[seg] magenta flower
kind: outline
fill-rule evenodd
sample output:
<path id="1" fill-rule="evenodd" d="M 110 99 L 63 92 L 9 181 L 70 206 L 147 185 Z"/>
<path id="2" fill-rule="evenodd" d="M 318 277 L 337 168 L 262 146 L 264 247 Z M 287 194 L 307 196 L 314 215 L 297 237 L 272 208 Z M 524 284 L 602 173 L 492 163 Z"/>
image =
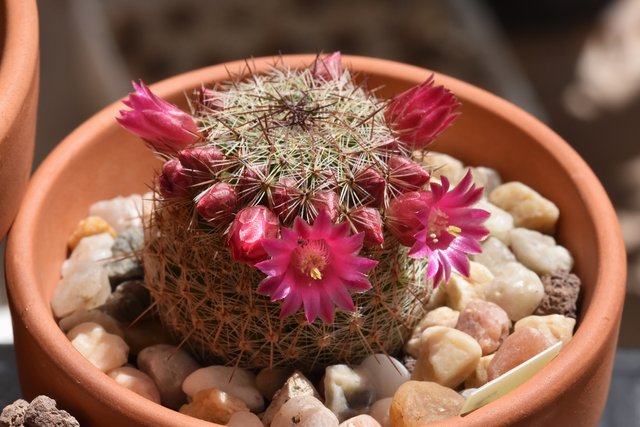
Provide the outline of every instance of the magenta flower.
<path id="1" fill-rule="evenodd" d="M 338 79 L 342 73 L 341 64 L 341 53 L 338 51 L 324 57 L 320 57 L 312 64 L 312 73 L 314 77 L 326 80 Z"/>
<path id="2" fill-rule="evenodd" d="M 271 211 L 267 207 L 258 205 L 245 208 L 240 211 L 235 217 L 228 232 L 227 241 L 234 259 L 251 265 L 269 258 L 261 243 L 266 239 L 271 238 L 277 238 L 279 233 L 279 222 L 277 216 Z"/>
<path id="3" fill-rule="evenodd" d="M 394 130 L 398 139 L 406 144 L 409 149 L 422 149 L 432 142 L 439 135 L 448 128 L 458 114 L 453 112 L 460 104 L 452 93 L 442 86 L 434 86 L 433 74 L 425 82 L 410 89 L 394 97 L 387 107 L 384 114 L 389 127 Z"/>
<path id="4" fill-rule="evenodd" d="M 481 224 L 491 215 L 486 210 L 470 208 L 482 197 L 482 188 L 476 188 L 472 181 L 472 176 L 469 170 L 465 176 L 456 187 L 449 191 L 449 183 L 446 177 L 442 177 L 442 184 L 430 183 L 432 198 L 427 208 L 418 213 L 418 218 L 421 224 L 414 236 L 415 242 L 408 255 L 417 260 L 428 256 L 427 279 L 433 279 L 436 286 L 442 279 L 449 280 L 452 267 L 461 274 L 465 276 L 469 275 L 469 262 L 466 254 L 480 253 L 481 249 L 479 241 L 488 235 L 488 230 Z"/>
<path id="5" fill-rule="evenodd" d="M 124 128 L 142 138 L 155 150 L 160 153 L 171 154 L 197 141 L 201 138 L 198 128 L 192 116 L 181 110 L 176 106 L 156 96 L 141 80 L 139 85 L 132 81 L 135 92 L 131 93 L 127 99 L 122 102 L 132 110 L 120 110 L 120 117 L 115 118 Z"/>
<path id="6" fill-rule="evenodd" d="M 349 224 L 345 222 L 333 225 L 326 213 L 321 212 L 311 226 L 299 217 L 296 217 L 292 229 L 281 227 L 281 239 L 266 239 L 262 245 L 271 258 L 255 265 L 268 276 L 258 286 L 258 293 L 271 296 L 272 301 L 284 300 L 280 315 L 283 318 L 293 314 L 303 305 L 307 322 L 312 323 L 318 316 L 327 323 L 334 323 L 334 304 L 350 312 L 355 310 L 349 291 L 363 292 L 371 288 L 367 273 L 377 265 L 377 261 L 358 256 L 364 237 L 363 232 L 349 236 Z"/>

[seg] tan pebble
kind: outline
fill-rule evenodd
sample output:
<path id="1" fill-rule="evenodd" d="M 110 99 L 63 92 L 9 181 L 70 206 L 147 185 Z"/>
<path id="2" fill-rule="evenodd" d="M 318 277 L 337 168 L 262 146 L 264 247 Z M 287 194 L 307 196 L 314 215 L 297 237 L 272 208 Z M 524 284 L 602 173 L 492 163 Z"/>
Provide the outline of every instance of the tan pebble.
<path id="1" fill-rule="evenodd" d="M 427 153 L 423 156 L 422 163 L 428 167 L 428 170 L 432 178 L 439 180 L 443 176 L 447 177 L 451 184 L 455 184 L 465 175 L 465 169 L 463 163 L 459 160 L 446 154 L 434 152 Z"/>
<path id="2" fill-rule="evenodd" d="M 518 330 L 511 334 L 504 342 L 495 354 L 487 367 L 488 381 L 491 381 L 533 357 L 550 346 L 550 344 L 545 337 L 544 334 L 537 330 L 529 327 L 525 327 Z"/>
<path id="3" fill-rule="evenodd" d="M 494 279 L 494 275 L 489 268 L 482 264 L 474 261 L 470 261 L 470 271 L 469 280 L 474 283 L 478 285 L 485 285 L 489 283 Z"/>
<path id="4" fill-rule="evenodd" d="M 123 366 L 109 371 L 108 374 L 115 382 L 136 393 L 156 403 L 160 404 L 161 402 L 160 392 L 151 377 L 141 371 L 130 366 Z"/>
<path id="5" fill-rule="evenodd" d="M 469 335 L 456 329 L 439 326 L 433 326 L 424 331 L 421 338 L 420 355 L 416 362 L 416 366 L 411 378 L 420 381 L 432 381 L 447 387 L 455 388 L 465 380 L 474 370 L 480 359 L 482 351 L 477 341 Z"/>
<path id="6" fill-rule="evenodd" d="M 381 425 L 376 419 L 371 416 L 366 414 L 362 414 L 346 420 L 339 425 L 339 427 L 381 427 Z"/>
<path id="7" fill-rule="evenodd" d="M 374 418 L 380 423 L 381 427 L 391 427 L 389 416 L 390 406 L 393 398 L 391 397 L 378 400 L 371 405 L 369 412 L 370 415 Z"/>
<path id="8" fill-rule="evenodd" d="M 482 386 L 488 382 L 488 376 L 487 369 L 490 362 L 493 358 L 494 354 L 481 357 L 481 358 L 474 371 L 470 376 L 466 378 L 464 384 L 465 388 L 478 388 Z"/>
<path id="9" fill-rule="evenodd" d="M 65 333 L 81 323 L 92 322 L 99 324 L 109 333 L 117 335 L 123 338 L 125 337 L 124 333 L 118 321 L 109 315 L 97 309 L 87 310 L 78 311 L 59 320 L 59 328 Z"/>
<path id="10" fill-rule="evenodd" d="M 114 237 L 117 235 L 116 231 L 102 218 L 98 216 L 90 216 L 80 221 L 68 239 L 68 244 L 70 251 L 75 248 L 82 238 L 103 233 L 107 233 Z"/>
<path id="11" fill-rule="evenodd" d="M 419 346 L 422 333 L 424 330 L 432 326 L 442 326 L 454 328 L 457 323 L 459 315 L 458 311 L 454 310 L 447 306 L 439 307 L 428 312 L 413 329 L 412 335 L 405 345 L 405 351 L 414 358 L 419 356 Z"/>
<path id="12" fill-rule="evenodd" d="M 67 336 L 73 346 L 90 362 L 97 368 L 105 373 L 113 369 L 124 365 L 127 361 L 129 350 L 128 346 L 122 338 L 116 335 L 108 333 L 101 325 L 93 322 L 86 322 L 78 325 L 71 329 L 67 334 Z"/>
<path id="13" fill-rule="evenodd" d="M 221 423 L 226 424 L 234 413 L 249 410 L 245 403 L 241 399 L 224 392 L 216 388 L 210 388 L 197 392 L 192 402 L 181 406 L 179 412 L 197 418 L 214 423 Z"/>
<path id="14" fill-rule="evenodd" d="M 489 231 L 489 235 L 500 240 L 506 245 L 510 245 L 510 232 L 514 227 L 513 217 L 506 211 L 489 202 L 485 199 L 481 199 L 473 208 L 483 209 L 491 214 L 483 224 Z"/>
<path id="15" fill-rule="evenodd" d="M 472 300 L 460 314 L 458 321 L 455 328 L 468 334 L 474 338 L 479 344 L 482 350 L 482 354 L 485 355 L 492 353 L 497 350 L 500 345 L 509 334 L 511 323 L 506 312 L 501 307 L 494 303 L 488 301 L 478 300 Z"/>
<path id="16" fill-rule="evenodd" d="M 311 382 L 299 371 L 295 371 L 287 378 L 281 387 L 272 397 L 272 401 L 262 416 L 262 421 L 265 426 L 269 426 L 271 423 L 274 417 L 280 410 L 283 405 L 292 398 L 307 395 L 319 398 L 320 396 Z"/>
<path id="17" fill-rule="evenodd" d="M 439 307 L 446 305 L 447 301 L 447 296 L 445 286 L 439 285 L 433 289 L 430 296 L 429 295 L 429 300 L 426 307 L 427 310 L 432 310 Z"/>
<path id="18" fill-rule="evenodd" d="M 447 297 L 447 305 L 455 310 L 460 311 L 464 310 L 469 302 L 476 299 L 484 299 L 484 284 L 480 284 L 472 281 L 456 273 L 453 273 L 449 281 L 443 285 L 446 289 Z"/>
<path id="19" fill-rule="evenodd" d="M 263 423 L 257 415 L 251 412 L 241 411 L 242 412 L 237 412 L 232 415 L 227 423 L 227 427 L 264 427 Z"/>
<path id="20" fill-rule="evenodd" d="M 544 287 L 538 275 L 521 264 L 517 262 L 511 262 L 502 265 L 500 269 L 495 271 L 495 279 L 484 287 L 484 293 L 485 299 L 495 303 L 505 310 L 507 314 L 512 321 L 516 321 L 533 313 L 541 302 L 544 295 Z"/>
<path id="21" fill-rule="evenodd" d="M 559 215 L 559 208 L 553 203 L 528 186 L 520 182 L 509 182 L 499 186 L 490 193 L 489 197 L 489 201 L 508 212 L 513 216 L 515 227 L 521 227 L 536 230 L 548 234 L 553 234 Z"/>
<path id="22" fill-rule="evenodd" d="M 465 399 L 453 390 L 433 382 L 421 381 L 410 381 L 403 384 L 395 394 L 390 407 L 390 419 L 392 427 L 416 427 L 458 415 Z"/>
<path id="23" fill-rule="evenodd" d="M 516 331 L 523 328 L 530 327 L 539 331 L 543 334 L 550 344 L 554 344 L 558 342 L 562 341 L 564 346 L 571 340 L 576 322 L 576 320 L 572 318 L 557 314 L 553 314 L 551 315 L 541 316 L 533 315 L 521 319 L 515 324 L 514 329 Z"/>
<path id="24" fill-rule="evenodd" d="M 275 367 L 273 368 L 264 368 L 256 375 L 256 387 L 266 399 L 271 400 L 276 392 L 283 386 L 294 370 L 292 367 Z"/>

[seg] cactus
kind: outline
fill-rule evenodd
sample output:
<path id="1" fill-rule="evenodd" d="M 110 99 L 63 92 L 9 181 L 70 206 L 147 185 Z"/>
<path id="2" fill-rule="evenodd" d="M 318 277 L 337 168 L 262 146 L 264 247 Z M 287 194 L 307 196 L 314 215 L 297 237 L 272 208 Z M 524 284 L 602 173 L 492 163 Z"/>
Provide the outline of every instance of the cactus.
<path id="1" fill-rule="evenodd" d="M 404 211 L 394 204 L 401 194 L 422 193 L 429 182 L 429 173 L 411 159 L 411 150 L 421 148 L 408 124 L 394 125 L 390 118 L 403 117 L 399 106 L 379 99 L 352 79 L 349 71 L 341 68 L 339 53 L 316 60 L 308 69 L 293 70 L 276 63 L 268 73 L 245 77 L 198 90 L 191 101 L 191 113 L 198 132 L 190 132 L 198 141 L 170 147 L 164 139 L 160 145 L 144 134 L 143 138 L 167 160 L 155 185 L 154 210 L 147 224 L 147 241 L 142 254 L 146 282 L 163 323 L 202 360 L 250 368 L 284 365 L 311 371 L 333 363 L 357 363 L 373 351 L 397 354 L 416 323 L 424 315 L 424 306 L 432 291 L 434 273 L 425 257 L 411 257 L 411 232 L 402 244 L 387 224 L 387 212 Z M 338 310 L 316 309 L 295 310 L 301 305 L 281 304 L 275 291 L 265 292 L 274 278 L 264 276 L 274 268 L 278 235 L 293 237 L 295 230 L 309 230 L 321 222 L 336 224 L 327 234 L 345 233 L 342 245 L 358 245 L 359 252 L 352 254 L 353 265 L 362 266 L 360 283 L 348 282 L 354 300 L 334 298 Z M 451 122 L 456 101 L 448 91 L 432 87 L 432 82 L 424 87 L 439 90 L 434 116 L 440 123 L 428 122 L 428 143 Z M 432 237 L 432 222 L 428 218 L 413 221 Z M 322 271 L 309 266 L 307 280 L 322 278 Z M 468 201 L 479 198 L 478 190 L 467 184 Z M 459 237 L 460 227 L 448 226 L 449 240 Z M 453 267 L 465 270 L 459 258 Z M 449 188 L 446 179 L 438 190 Z M 136 90 L 149 90 L 142 84 Z"/>

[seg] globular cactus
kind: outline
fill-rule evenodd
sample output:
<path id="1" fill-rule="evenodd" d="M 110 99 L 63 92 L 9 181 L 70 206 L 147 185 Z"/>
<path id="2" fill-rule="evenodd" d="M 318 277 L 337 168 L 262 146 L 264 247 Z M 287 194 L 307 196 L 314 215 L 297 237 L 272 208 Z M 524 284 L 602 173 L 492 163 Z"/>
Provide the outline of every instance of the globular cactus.
<path id="1" fill-rule="evenodd" d="M 139 135 L 166 160 L 157 182 L 153 212 L 147 225 L 148 237 L 142 256 L 146 282 L 163 323 L 202 359 L 250 368 L 284 365 L 310 370 L 334 363 L 355 363 L 373 352 L 397 354 L 416 322 L 421 318 L 433 286 L 431 279 L 449 275 L 451 266 L 468 274 L 465 254 L 479 249 L 472 243 L 483 235 L 480 223 L 485 217 L 469 207 L 481 195 L 468 179 L 450 193 L 447 182 L 429 184 L 429 173 L 411 159 L 411 150 L 423 148 L 452 122 L 457 102 L 451 93 L 429 81 L 390 101 L 381 100 L 353 81 L 349 71 L 342 69 L 338 52 L 317 60 L 306 69 L 295 70 L 276 64 L 270 71 L 198 90 L 191 102 L 191 121 L 186 125 L 174 106 L 162 104 L 142 83 L 131 96 L 145 107 L 122 112 L 121 124 Z M 472 237 L 466 236 L 459 225 L 446 223 L 447 215 L 469 222 L 467 212 L 474 212 Z M 154 127 L 157 138 L 144 126 L 153 111 L 170 118 Z M 463 249 L 448 247 L 452 241 L 467 242 Z M 444 251 L 434 247 L 434 240 L 448 243 Z M 431 241 L 413 243 L 414 234 Z"/>

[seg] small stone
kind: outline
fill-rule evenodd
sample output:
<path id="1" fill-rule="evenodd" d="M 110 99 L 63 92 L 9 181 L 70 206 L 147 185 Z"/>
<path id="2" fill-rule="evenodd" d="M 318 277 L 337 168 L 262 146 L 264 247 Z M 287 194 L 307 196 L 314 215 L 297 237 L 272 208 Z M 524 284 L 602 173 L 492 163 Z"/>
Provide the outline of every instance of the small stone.
<path id="1" fill-rule="evenodd" d="M 245 411 L 241 411 L 233 414 L 232 415 L 227 423 L 227 427 L 264 427 L 263 423 L 257 415 L 251 412 Z"/>
<path id="2" fill-rule="evenodd" d="M 520 228 L 514 228 L 510 233 L 512 250 L 517 259 L 528 268 L 540 275 L 549 273 L 560 270 L 569 271 L 573 268 L 573 258 L 567 249 L 562 246 L 558 245 L 553 237 L 545 235 L 537 231 Z"/>
<path id="3" fill-rule="evenodd" d="M 482 252 L 479 254 L 472 255 L 472 259 L 476 262 L 481 264 L 488 268 L 495 276 L 502 266 L 510 262 L 515 262 L 516 260 L 515 256 L 505 244 L 500 240 L 494 237 L 489 237 L 481 244 L 482 248 Z"/>
<path id="4" fill-rule="evenodd" d="M 145 348 L 163 344 L 172 346 L 174 342 L 168 331 L 160 322 L 156 317 L 149 317 L 128 325 L 124 328 L 125 340 L 129 345 L 130 349 L 130 354 L 135 355 L 139 354 Z"/>
<path id="5" fill-rule="evenodd" d="M 138 368 L 143 372 L 150 376 L 158 388 L 161 396 L 161 400 L 163 405 L 173 409 L 179 409 L 182 404 L 186 402 L 186 395 L 182 390 L 182 384 L 185 378 L 200 367 L 196 361 L 186 352 L 174 346 L 170 345 L 159 344 L 146 348 L 139 353 L 137 359 Z"/>
<path id="6" fill-rule="evenodd" d="M 442 306 L 427 312 L 427 313 L 414 328 L 411 336 L 405 345 L 405 352 L 414 357 L 419 357 L 420 342 L 421 336 L 424 330 L 432 326 L 442 326 L 454 328 L 457 323 L 459 315 L 458 311 L 454 310 L 447 306 Z"/>
<path id="7" fill-rule="evenodd" d="M 160 405 L 161 401 L 160 393 L 157 387 L 151 378 L 143 372 L 130 366 L 124 366 L 110 370 L 107 374 L 116 381 L 115 382 L 132 391 Z"/>
<path id="8" fill-rule="evenodd" d="M 496 170 L 488 167 L 479 166 L 470 168 L 472 174 L 473 180 L 477 187 L 483 187 L 485 198 L 497 187 L 502 184 L 502 179 L 499 174 Z"/>
<path id="9" fill-rule="evenodd" d="M 111 247 L 114 241 L 113 237 L 107 233 L 100 233 L 102 234 L 93 235 L 82 239 L 75 248 L 68 259 L 63 262 L 61 270 L 61 275 L 63 278 L 69 275 L 80 266 L 85 264 L 89 261 L 93 261 L 97 265 L 102 267 L 104 264 L 112 255 Z"/>
<path id="10" fill-rule="evenodd" d="M 93 309 L 88 311 L 84 310 L 75 312 L 72 314 L 63 318 L 59 322 L 59 326 L 62 331 L 66 333 L 81 323 L 90 322 L 96 323 L 103 327 L 107 332 L 124 338 L 124 332 L 117 320 L 98 309 Z"/>
<path id="11" fill-rule="evenodd" d="M 458 312 L 462 311 L 472 300 L 479 299 L 484 299 L 484 284 L 477 283 L 470 280 L 457 273 L 453 273 L 447 283 L 441 286 L 445 287 L 447 295 L 447 305 Z"/>
<path id="12" fill-rule="evenodd" d="M 381 427 L 391 427 L 390 419 L 389 414 L 391 403 L 393 399 L 392 397 L 388 398 L 385 398 L 378 400 L 371 405 L 370 409 L 369 414 L 380 423 Z"/>
<path id="13" fill-rule="evenodd" d="M 474 261 L 469 261 L 470 269 L 470 274 L 468 279 L 473 283 L 477 285 L 483 286 L 489 283 L 494 279 L 494 275 L 489 268 L 482 264 Z"/>
<path id="14" fill-rule="evenodd" d="M 271 427 L 338 427 L 339 423 L 338 419 L 335 414 L 323 405 L 321 401 L 312 396 L 306 395 L 293 398 L 286 402 L 281 408 L 272 421 Z"/>
<path id="15" fill-rule="evenodd" d="M 240 368 L 221 366 L 208 366 L 194 371 L 183 381 L 182 388 L 183 392 L 189 397 L 194 398 L 199 391 L 213 387 L 243 400 L 249 409 L 254 412 L 261 412 L 264 408 L 264 400 L 261 394 L 256 387 L 256 379 L 254 374 L 247 370 Z"/>
<path id="16" fill-rule="evenodd" d="M 401 362 L 390 356 L 383 354 L 373 354 L 364 359 L 359 368 L 359 372 L 366 371 L 372 386 L 375 391 L 375 395 L 377 399 L 388 397 L 392 397 L 401 384 L 409 380 L 411 375 Z"/>
<path id="17" fill-rule="evenodd" d="M 539 331 L 544 335 L 548 342 L 552 345 L 558 342 L 562 342 L 564 347 L 571 339 L 576 322 L 574 318 L 567 317 L 562 315 L 553 314 L 551 315 L 541 316 L 533 315 L 521 319 L 515 324 L 514 329 L 516 331 L 523 328 L 530 327 Z"/>
<path id="18" fill-rule="evenodd" d="M 132 195 L 127 197 L 118 196 L 112 199 L 97 202 L 90 206 L 89 213 L 92 216 L 100 216 L 105 220 L 115 229 L 117 233 L 123 233 L 126 229 L 137 226 L 141 227 L 141 217 L 143 204 L 141 195 L 137 194 Z"/>
<path id="19" fill-rule="evenodd" d="M 543 275 L 541 278 L 544 288 L 544 296 L 540 304 L 533 314 L 539 315 L 560 314 L 569 317 L 576 318 L 577 312 L 577 302 L 581 286 L 581 281 L 577 275 L 564 271 L 557 271 L 552 273 Z"/>
<path id="20" fill-rule="evenodd" d="M 132 227 L 117 236 L 111 248 L 114 260 L 104 265 L 107 270 L 112 288 L 125 281 L 143 278 L 144 272 L 141 261 L 138 254 L 142 249 L 144 245 L 144 233 L 142 227 Z"/>
<path id="21" fill-rule="evenodd" d="M 494 271 L 495 277 L 493 281 L 484 288 L 485 299 L 495 303 L 505 310 L 512 321 L 516 321 L 533 313 L 540 303 L 544 295 L 544 288 L 538 275 L 521 264 L 517 262 L 511 262 L 503 265 L 498 271 Z"/>
<path id="22" fill-rule="evenodd" d="M 402 362 L 406 369 L 411 373 L 415 370 L 415 367 L 417 360 L 415 357 L 408 355 L 405 354 L 402 358 Z"/>
<path id="23" fill-rule="evenodd" d="M 0 415 L 0 426 L 5 427 L 21 427 L 24 421 L 24 417 L 29 404 L 28 402 L 22 399 L 19 399 L 14 402 L 3 409 Z"/>
<path id="24" fill-rule="evenodd" d="M 369 415 L 365 414 L 360 415 L 356 416 L 342 422 L 338 427 L 381 427 L 381 424 L 373 417 Z"/>
<path id="25" fill-rule="evenodd" d="M 341 420 L 364 413 L 375 398 L 375 392 L 371 383 L 366 374 L 361 373 L 352 369 L 346 365 L 340 364 L 328 366 L 325 370 L 324 387 L 325 405 Z"/>
<path id="26" fill-rule="evenodd" d="M 482 224 L 489 230 L 489 235 L 498 239 L 506 245 L 510 245 L 510 232 L 514 227 L 513 217 L 506 211 L 489 202 L 485 199 L 481 199 L 474 207 L 475 208 L 482 209 L 490 213 L 490 217 Z"/>
<path id="27" fill-rule="evenodd" d="M 472 300 L 460 314 L 458 321 L 455 328 L 466 333 L 475 339 L 479 344 L 482 350 L 482 354 L 485 355 L 495 352 L 503 341 L 509 334 L 511 323 L 506 312 L 501 307 L 494 303 L 488 301 L 478 300 Z"/>
<path id="28" fill-rule="evenodd" d="M 51 305 L 54 315 L 58 318 L 66 317 L 77 311 L 88 310 L 101 306 L 106 300 L 111 292 L 107 274 L 105 270 L 97 262 L 87 261 L 76 266 L 73 272 L 61 279 L 56 288 L 51 300 Z"/>
<path id="29" fill-rule="evenodd" d="M 533 357 L 548 348 L 550 344 L 545 337 L 544 334 L 537 330 L 529 327 L 524 327 L 510 334 L 495 354 L 487 368 L 487 380 L 491 381 Z"/>
<path id="30" fill-rule="evenodd" d="M 465 380 L 474 370 L 480 359 L 482 351 L 477 341 L 469 335 L 459 330 L 440 326 L 433 326 L 424 331 L 421 340 L 420 355 L 417 360 L 415 369 L 412 374 L 411 379 L 421 381 L 432 381 L 446 387 L 455 388 Z"/>
<path id="31" fill-rule="evenodd" d="M 275 367 L 271 368 L 264 368 L 256 375 L 256 386 L 265 399 L 272 400 L 276 392 L 282 387 L 289 377 L 293 374 L 294 370 L 292 367 Z"/>
<path id="32" fill-rule="evenodd" d="M 105 311 L 114 318 L 123 323 L 131 323 L 146 311 L 151 303 L 151 298 L 148 289 L 144 286 L 144 282 L 140 280 L 131 280 L 120 283 L 115 290 L 108 298 L 105 303 Z"/>
<path id="33" fill-rule="evenodd" d="M 67 412 L 56 407 L 56 401 L 44 395 L 40 395 L 31 401 L 25 413 L 24 422 L 24 427 L 80 427 L 79 422 L 71 415 Z"/>
<path id="34" fill-rule="evenodd" d="M 553 234 L 559 215 L 559 210 L 556 205 L 525 184 L 518 182 L 508 182 L 494 189 L 489 196 L 489 201 L 508 212 L 513 216 L 515 226 L 536 230 L 548 234 Z"/>
<path id="35" fill-rule="evenodd" d="M 429 300 L 426 307 L 427 310 L 432 310 L 439 307 L 446 305 L 447 301 L 447 295 L 446 291 L 445 286 L 439 285 L 433 289 L 430 296 L 429 295 Z"/>
<path id="36" fill-rule="evenodd" d="M 73 346 L 90 362 L 100 370 L 105 373 L 115 368 L 123 365 L 127 362 L 129 349 L 125 341 L 120 337 L 116 335 L 108 333 L 101 325 L 93 322 L 86 322 L 76 326 L 68 332 L 67 336 Z"/>
<path id="37" fill-rule="evenodd" d="M 108 233 L 111 237 L 115 238 L 116 234 L 115 230 L 102 218 L 97 216 L 90 216 L 80 221 L 68 239 L 68 247 L 72 252 L 79 242 L 85 237 L 91 236 L 103 233 Z"/>
<path id="38" fill-rule="evenodd" d="M 474 372 L 465 379 L 464 386 L 466 388 L 478 388 L 482 386 L 488 382 L 488 376 L 487 369 L 490 362 L 493 358 L 494 354 L 481 357 L 481 358 L 474 371 Z"/>
<path id="39" fill-rule="evenodd" d="M 443 176 L 447 177 L 450 183 L 454 185 L 461 180 L 465 173 L 465 169 L 463 163 L 457 159 L 447 154 L 430 151 L 430 152 L 423 154 L 422 162 L 427 168 L 431 177 L 439 180 Z"/>
<path id="40" fill-rule="evenodd" d="M 280 410 L 284 404 L 292 398 L 306 395 L 315 397 L 319 399 L 320 397 L 317 391 L 311 382 L 299 371 L 295 371 L 285 382 L 283 386 L 276 392 L 271 403 L 267 408 L 262 417 L 262 421 L 265 426 L 269 426 L 275 416 Z"/>
<path id="41" fill-rule="evenodd" d="M 215 388 L 201 390 L 193 397 L 193 401 L 180 407 L 179 412 L 200 419 L 214 423 L 219 423 L 226 424 L 231 418 L 233 414 L 240 412 L 248 412 L 249 410 L 241 399 Z"/>
<path id="42" fill-rule="evenodd" d="M 458 415 L 465 399 L 453 390 L 433 382 L 423 381 L 409 381 L 401 386 L 394 396 L 390 408 L 390 418 L 392 427 L 416 427 Z"/>

